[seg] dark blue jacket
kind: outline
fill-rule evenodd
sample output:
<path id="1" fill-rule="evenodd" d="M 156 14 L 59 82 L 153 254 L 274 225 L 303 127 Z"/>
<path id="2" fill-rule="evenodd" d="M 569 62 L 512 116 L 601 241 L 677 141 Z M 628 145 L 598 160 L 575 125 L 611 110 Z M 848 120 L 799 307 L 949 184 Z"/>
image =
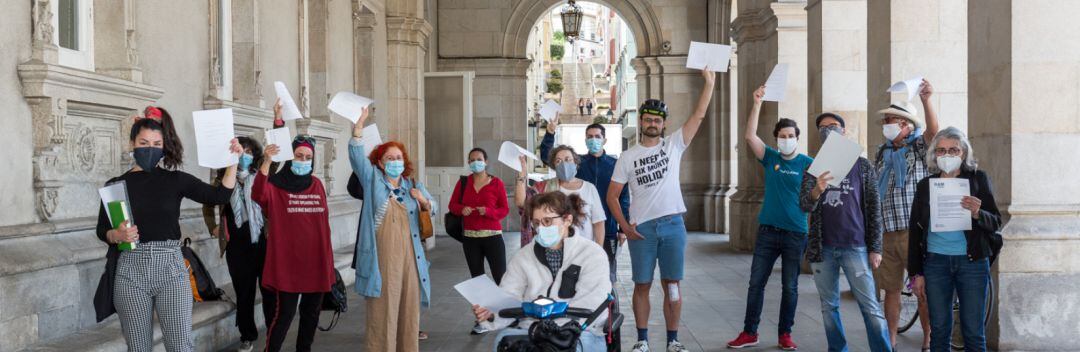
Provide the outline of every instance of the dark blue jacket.
<path id="1" fill-rule="evenodd" d="M 611 239 L 619 232 L 619 227 L 607 203 L 607 193 L 617 159 L 607 154 L 597 157 L 590 154 L 580 155 L 581 162 L 578 166 L 576 177 L 591 183 L 597 188 L 607 220 L 605 222 L 605 237 Z M 548 157 L 554 145 L 554 135 L 546 132 L 539 148 L 544 163 L 548 164 Z M 629 215 L 629 193 L 628 188 L 624 187 L 620 195 L 619 200 L 624 217 Z"/>

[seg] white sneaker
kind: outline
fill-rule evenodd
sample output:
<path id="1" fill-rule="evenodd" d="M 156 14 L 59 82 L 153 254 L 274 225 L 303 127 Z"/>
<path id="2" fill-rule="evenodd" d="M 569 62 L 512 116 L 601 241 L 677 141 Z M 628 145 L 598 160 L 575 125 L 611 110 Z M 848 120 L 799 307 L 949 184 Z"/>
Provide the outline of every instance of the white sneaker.
<path id="1" fill-rule="evenodd" d="M 639 340 L 641 341 L 637 341 L 633 347 L 632 352 L 649 352 L 649 349 L 648 342 L 643 340 Z"/>
<path id="2" fill-rule="evenodd" d="M 471 333 L 473 335 L 480 335 L 494 330 L 494 325 L 490 322 L 485 321 L 476 324 L 473 329 Z"/>
<path id="3" fill-rule="evenodd" d="M 237 352 L 251 352 L 253 349 L 253 342 L 251 341 L 242 341 L 239 348 L 238 347 Z"/>
<path id="4" fill-rule="evenodd" d="M 687 350 L 679 341 L 675 340 L 668 343 L 667 350 L 667 352 L 688 352 L 688 348 Z"/>

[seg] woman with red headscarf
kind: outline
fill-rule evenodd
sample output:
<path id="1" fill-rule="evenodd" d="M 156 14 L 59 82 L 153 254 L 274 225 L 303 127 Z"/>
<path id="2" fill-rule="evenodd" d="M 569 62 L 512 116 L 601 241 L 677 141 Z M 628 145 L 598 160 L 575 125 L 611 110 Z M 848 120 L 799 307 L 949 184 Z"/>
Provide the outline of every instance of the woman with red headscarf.
<path id="1" fill-rule="evenodd" d="M 392 141 L 378 146 L 368 155 L 362 143 L 363 138 L 376 136 L 363 136 L 363 125 L 367 117 L 366 109 L 353 128 L 353 138 L 349 143 L 349 158 L 354 172 L 363 188 L 363 204 L 357 246 L 355 287 L 358 293 L 366 298 L 366 331 L 364 351 L 419 351 L 418 343 L 420 307 L 429 305 L 430 289 L 428 265 L 421 242 L 419 221 L 421 210 L 431 210 L 430 195 L 423 186 L 411 178 L 413 170 L 405 148 L 401 143 Z"/>

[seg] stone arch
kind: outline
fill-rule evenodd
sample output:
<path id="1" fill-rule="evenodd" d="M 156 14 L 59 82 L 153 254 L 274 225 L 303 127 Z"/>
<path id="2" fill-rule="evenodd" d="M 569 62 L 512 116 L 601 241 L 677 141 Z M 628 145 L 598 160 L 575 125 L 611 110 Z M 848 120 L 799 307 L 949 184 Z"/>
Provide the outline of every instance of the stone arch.
<path id="1" fill-rule="evenodd" d="M 659 22 L 647 1 L 641 0 L 624 0 L 620 1 L 602 0 L 586 0 L 601 4 L 614 10 L 626 23 L 630 28 L 634 36 L 638 51 L 637 56 L 652 56 L 659 52 L 663 40 L 660 34 Z M 566 0 L 526 0 L 518 2 L 513 8 L 511 15 L 507 23 L 502 45 L 502 56 L 509 58 L 526 58 L 527 45 L 530 32 L 542 16 L 557 6 L 564 4 Z"/>

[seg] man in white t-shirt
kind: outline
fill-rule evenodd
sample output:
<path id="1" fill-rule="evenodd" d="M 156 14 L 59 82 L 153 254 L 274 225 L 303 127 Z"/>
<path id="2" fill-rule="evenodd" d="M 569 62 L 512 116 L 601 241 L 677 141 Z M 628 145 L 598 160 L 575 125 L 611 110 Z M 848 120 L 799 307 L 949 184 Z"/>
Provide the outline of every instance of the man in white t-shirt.
<path id="1" fill-rule="evenodd" d="M 693 113 L 683 126 L 667 137 L 663 137 L 667 115 L 666 105 L 659 100 L 649 99 L 639 109 L 639 128 L 641 134 L 639 144 L 624 152 L 617 161 L 607 195 L 607 201 L 612 214 L 626 234 L 632 263 L 632 276 L 635 286 L 633 297 L 633 308 L 639 341 L 633 347 L 634 352 L 649 352 L 647 333 L 650 307 L 649 298 L 655 267 L 659 264 L 665 295 L 664 313 L 667 331 L 667 352 L 688 351 L 677 339 L 682 302 L 679 287 L 683 274 L 686 231 L 682 216 L 686 211 L 681 192 L 679 170 L 682 156 L 704 120 L 713 91 L 715 75 L 706 68 L 702 72 L 704 86 Z M 630 190 L 630 218 L 626 218 L 619 206 L 618 196 L 628 183 Z"/>

